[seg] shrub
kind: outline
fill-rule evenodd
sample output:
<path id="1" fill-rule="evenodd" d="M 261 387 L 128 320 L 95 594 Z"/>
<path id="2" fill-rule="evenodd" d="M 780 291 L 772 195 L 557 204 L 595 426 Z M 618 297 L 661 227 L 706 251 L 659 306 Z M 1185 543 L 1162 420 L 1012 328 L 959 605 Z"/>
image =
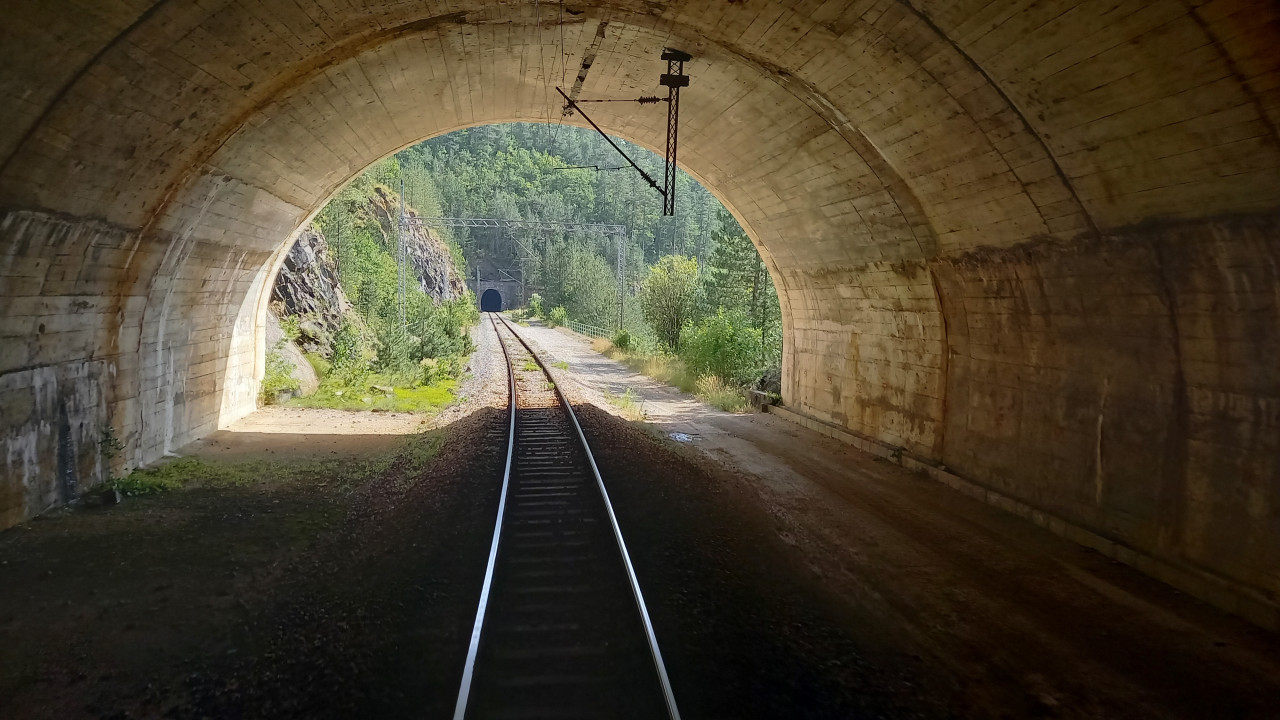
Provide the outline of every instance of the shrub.
<path id="1" fill-rule="evenodd" d="M 682 327 L 693 317 L 697 307 L 698 285 L 698 268 L 696 259 L 673 255 L 662 257 L 658 263 L 650 268 L 642 286 L 640 302 L 645 320 L 661 342 L 670 350 L 676 350 Z"/>
<path id="2" fill-rule="evenodd" d="M 617 332 L 613 339 L 613 345 L 620 350 L 626 351 L 630 349 L 632 344 L 632 338 L 630 334 L 627 330 L 623 329 Z"/>
<path id="3" fill-rule="evenodd" d="M 426 385 L 430 385 L 435 383 L 445 377 L 444 370 L 439 361 L 433 358 L 425 358 L 420 361 L 421 374 L 420 379 L 421 384 Z"/>
<path id="4" fill-rule="evenodd" d="M 566 325 L 568 322 L 567 312 L 563 306 L 558 306 L 551 310 L 546 319 L 548 326 L 555 327 Z"/>
<path id="5" fill-rule="evenodd" d="M 280 318 L 280 324 L 284 338 L 290 342 L 294 342 L 298 340 L 301 334 L 301 320 L 299 316 L 295 315 L 287 315 Z"/>
<path id="6" fill-rule="evenodd" d="M 727 313 L 721 308 L 717 313 L 696 324 L 687 323 L 681 331 L 679 354 L 690 371 L 699 376 L 713 375 L 730 384 L 741 386 L 753 384 L 759 377 L 759 360 L 761 352 L 761 331 L 751 328 L 746 319 L 740 315 Z"/>
<path id="7" fill-rule="evenodd" d="M 350 317 L 345 317 L 334 337 L 332 354 L 330 359 L 332 376 L 342 385 L 358 385 L 369 371 L 370 361 L 373 354 L 366 342 L 360 327 Z"/>
<path id="8" fill-rule="evenodd" d="M 267 352 L 264 378 L 261 386 L 260 397 L 265 404 L 274 404 L 280 392 L 297 390 L 300 386 L 298 380 L 293 377 L 293 366 L 284 352 L 284 340 L 281 340 Z"/>
<path id="9" fill-rule="evenodd" d="M 537 293 L 533 293 L 530 297 L 528 303 L 528 310 L 531 316 L 542 318 L 544 311 L 542 297 Z"/>
<path id="10" fill-rule="evenodd" d="M 463 358 L 459 356 L 448 356 L 441 358 L 426 358 L 420 361 L 421 373 L 420 381 L 422 385 L 433 385 L 443 381 L 456 379 L 461 375 L 464 367 Z"/>

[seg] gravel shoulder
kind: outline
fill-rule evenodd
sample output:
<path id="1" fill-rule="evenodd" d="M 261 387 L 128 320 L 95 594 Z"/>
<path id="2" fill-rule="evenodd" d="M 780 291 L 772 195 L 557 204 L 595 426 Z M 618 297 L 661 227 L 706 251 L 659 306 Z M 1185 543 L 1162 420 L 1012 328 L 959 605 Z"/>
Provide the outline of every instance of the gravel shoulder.
<path id="1" fill-rule="evenodd" d="M 645 461 L 603 462 L 623 486 L 648 485 L 668 500 L 632 522 L 634 528 L 677 526 L 688 507 L 700 507 L 708 518 L 721 505 L 735 509 L 724 537 L 771 547 L 759 587 L 771 593 L 777 581 L 806 589 L 795 601 L 824 611 L 890 685 L 906 683 L 945 706 L 953 717 L 1148 717 L 1152 718 L 1271 717 L 1280 699 L 1280 638 L 1218 611 L 1142 574 L 911 472 L 771 415 L 723 413 L 591 351 L 588 339 L 563 330 L 531 327 L 520 330 L 552 357 L 569 364 L 556 381 L 585 408 L 603 443 L 626 442 L 609 458 L 635 456 Z M 630 390 L 644 398 L 649 423 L 623 423 L 603 397 Z M 743 560 L 739 573 L 751 573 L 759 560 L 754 549 Z M 689 444 L 671 441 L 673 431 L 691 436 Z M 651 557 L 649 566 L 661 573 L 664 561 Z"/>
<path id="2" fill-rule="evenodd" d="M 1271 718 L 1280 702 L 1280 644 L 1274 636 L 1191 600 L 1157 582 L 917 475 L 771 416 L 723 414 L 594 354 L 582 338 L 540 328 L 520 330 L 568 367 L 551 371 L 576 408 L 614 502 L 685 718 Z M 249 480 L 230 486 L 186 488 L 109 507 L 76 506 L 0 533 L 0 718 L 253 718 L 448 717 L 454 702 L 496 512 L 504 449 L 506 374 L 492 328 L 482 322 L 461 402 L 436 416 L 269 409 L 181 451 L 213 462 L 250 463 Z M 649 423 L 624 422 L 604 399 L 629 388 L 645 397 Z M 673 442 L 670 432 L 686 433 L 693 442 Z"/>
<path id="3" fill-rule="evenodd" d="M 436 415 L 267 407 L 179 451 L 181 456 L 243 470 L 234 485 L 183 488 L 106 507 L 82 503 L 0 533 L 0 718 L 255 718 L 445 717 L 451 712 L 461 674 L 497 504 L 505 422 L 505 376 L 495 374 L 491 349 L 480 331 L 481 345 L 455 405 Z"/>

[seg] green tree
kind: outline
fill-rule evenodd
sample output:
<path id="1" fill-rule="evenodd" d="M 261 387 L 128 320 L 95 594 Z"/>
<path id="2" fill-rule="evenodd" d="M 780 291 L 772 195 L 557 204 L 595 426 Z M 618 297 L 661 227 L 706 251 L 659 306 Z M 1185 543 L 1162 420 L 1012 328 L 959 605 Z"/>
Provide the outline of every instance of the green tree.
<path id="1" fill-rule="evenodd" d="M 762 336 L 757 361 L 764 373 L 781 362 L 781 315 L 776 292 L 770 275 L 753 243 L 729 213 L 722 209 L 719 214 L 720 229 L 714 234 L 715 246 L 710 254 L 705 274 L 705 291 L 708 307 L 721 308 L 742 312 L 750 326 Z"/>
<path id="2" fill-rule="evenodd" d="M 760 361 L 761 331 L 752 327 L 743 313 L 730 311 L 720 308 L 716 313 L 696 323 L 687 323 L 683 326 L 680 337 L 680 356 L 690 370 L 699 376 L 714 375 L 730 385 L 745 386 L 755 383 L 760 378 Z"/>
<path id="3" fill-rule="evenodd" d="M 674 352 L 678 346 L 681 329 L 685 323 L 693 319 L 697 305 L 698 295 L 698 271 L 696 259 L 677 255 L 669 255 L 661 258 L 650 270 L 642 285 L 640 299 L 644 317 L 661 343 Z"/>
<path id="4" fill-rule="evenodd" d="M 606 328 L 616 318 L 617 298 L 617 285 L 614 271 L 599 255 L 588 248 L 573 242 L 566 242 L 555 247 L 551 254 L 547 282 L 547 303 L 554 305 L 563 306 L 570 317 L 581 322 Z"/>
<path id="5" fill-rule="evenodd" d="M 744 310 L 754 328 L 761 329 L 776 315 L 768 305 L 776 305 L 776 297 L 770 276 L 755 246 L 727 211 L 719 210 L 720 229 L 714 233 L 715 245 L 708 260 L 705 275 L 706 295 L 709 306 Z"/>

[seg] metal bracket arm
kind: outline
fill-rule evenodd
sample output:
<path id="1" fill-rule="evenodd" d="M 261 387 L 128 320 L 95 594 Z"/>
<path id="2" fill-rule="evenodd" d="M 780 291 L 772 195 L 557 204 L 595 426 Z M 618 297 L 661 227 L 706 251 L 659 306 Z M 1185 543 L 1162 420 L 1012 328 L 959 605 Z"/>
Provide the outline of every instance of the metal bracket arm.
<path id="1" fill-rule="evenodd" d="M 562 95 L 569 107 L 579 113 L 641 176 L 655 190 L 666 198 L 668 192 L 663 188 L 623 151 L 581 108 L 577 103 L 566 94 L 561 88 L 557 87 L 557 91 Z"/>

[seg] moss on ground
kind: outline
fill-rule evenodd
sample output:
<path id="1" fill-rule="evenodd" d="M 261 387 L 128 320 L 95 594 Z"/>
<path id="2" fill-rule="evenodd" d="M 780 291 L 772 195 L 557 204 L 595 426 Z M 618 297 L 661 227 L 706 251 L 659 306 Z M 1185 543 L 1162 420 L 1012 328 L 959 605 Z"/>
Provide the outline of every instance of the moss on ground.
<path id="1" fill-rule="evenodd" d="M 385 388 L 391 388 L 390 384 L 385 385 L 375 376 L 361 387 L 355 388 L 348 386 L 324 384 L 310 396 L 292 399 L 287 404 L 294 407 L 348 410 L 372 410 L 383 411 L 437 413 L 454 402 L 458 380 L 452 379 L 441 380 L 431 384 L 411 387 L 395 387 L 388 393 Z"/>
<path id="2" fill-rule="evenodd" d="M 324 478 L 329 489 L 347 492 L 394 467 L 401 471 L 400 477 L 408 478 L 425 469 L 438 452 L 443 441 L 443 434 L 438 431 L 428 431 L 407 437 L 395 451 L 360 457 L 327 458 L 310 460 L 298 459 L 222 461 L 193 457 L 171 459 L 151 467 L 134 470 L 126 476 L 110 480 L 109 485 L 123 495 L 133 497 L 151 495 L 182 489 L 219 489 L 262 485 L 285 486 L 310 478 Z"/>

